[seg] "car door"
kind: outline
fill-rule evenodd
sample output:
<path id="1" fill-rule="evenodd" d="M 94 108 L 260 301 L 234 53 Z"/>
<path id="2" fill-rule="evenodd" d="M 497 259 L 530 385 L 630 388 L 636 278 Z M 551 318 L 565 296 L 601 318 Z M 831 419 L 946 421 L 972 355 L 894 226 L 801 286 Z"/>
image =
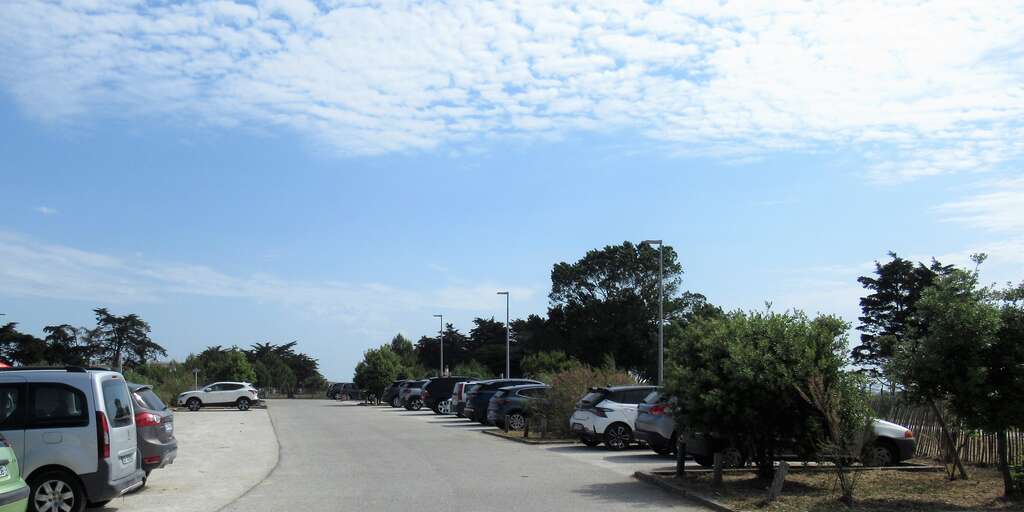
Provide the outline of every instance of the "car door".
<path id="1" fill-rule="evenodd" d="M 15 453 L 24 474 L 29 474 L 25 470 L 28 466 L 28 462 L 25 458 L 25 419 L 27 407 L 27 384 L 24 378 L 11 375 L 0 375 L 0 435 L 7 439 Z"/>
<path id="2" fill-rule="evenodd" d="M 79 474 L 96 470 L 96 438 L 91 411 L 86 393 L 82 388 L 89 389 L 91 383 L 84 374 L 76 383 L 79 387 L 63 382 L 32 382 L 28 384 L 28 404 L 25 435 L 25 458 L 32 462 L 44 460 L 48 464 L 64 466 Z"/>
<path id="3" fill-rule="evenodd" d="M 212 405 L 221 404 L 225 402 L 225 397 L 224 384 L 220 383 L 215 383 L 203 389 L 202 403 Z"/>

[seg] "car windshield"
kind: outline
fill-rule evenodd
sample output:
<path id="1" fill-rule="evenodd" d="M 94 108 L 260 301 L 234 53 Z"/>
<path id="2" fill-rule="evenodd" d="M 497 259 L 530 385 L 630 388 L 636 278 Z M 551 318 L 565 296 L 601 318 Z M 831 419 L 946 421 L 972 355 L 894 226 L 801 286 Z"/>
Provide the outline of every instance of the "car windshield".
<path id="1" fill-rule="evenodd" d="M 594 405 L 602 401 L 606 396 L 605 392 L 601 391 L 594 391 L 586 394 L 580 401 L 583 405 Z"/>
<path id="2" fill-rule="evenodd" d="M 649 393 L 643 400 L 643 404 L 657 404 L 661 399 L 661 391 L 656 390 Z"/>

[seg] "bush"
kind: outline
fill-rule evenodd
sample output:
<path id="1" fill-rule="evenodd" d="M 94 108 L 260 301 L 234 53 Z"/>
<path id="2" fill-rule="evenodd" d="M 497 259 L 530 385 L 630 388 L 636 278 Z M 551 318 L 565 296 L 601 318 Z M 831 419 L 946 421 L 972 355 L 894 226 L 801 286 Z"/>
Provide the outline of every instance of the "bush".
<path id="1" fill-rule="evenodd" d="M 172 361 L 165 364 L 151 363 L 139 365 L 132 369 L 124 371 L 125 380 L 132 383 L 151 385 L 158 396 L 169 406 L 173 405 L 173 401 L 180 393 L 194 389 L 194 377 L 191 370 L 179 363 Z"/>
<path id="2" fill-rule="evenodd" d="M 556 436 L 571 437 L 569 419 L 573 413 L 577 402 L 593 387 L 636 384 L 637 379 L 626 371 L 610 368 L 594 368 L 583 365 L 542 378 L 551 386 L 545 399 L 532 403 L 531 414 L 535 416 L 543 416 L 547 418 L 548 431 Z"/>
<path id="3" fill-rule="evenodd" d="M 552 375 L 578 367 L 582 364 L 579 361 L 566 355 L 564 351 L 556 350 L 558 351 L 540 352 L 525 356 L 520 364 L 525 376 L 531 378 L 539 378 Z"/>

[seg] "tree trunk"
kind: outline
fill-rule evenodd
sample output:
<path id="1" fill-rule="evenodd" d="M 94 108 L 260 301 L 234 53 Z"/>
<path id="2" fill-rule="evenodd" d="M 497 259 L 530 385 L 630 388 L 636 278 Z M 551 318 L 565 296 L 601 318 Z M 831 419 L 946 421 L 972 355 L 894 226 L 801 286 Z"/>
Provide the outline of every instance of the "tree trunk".
<path id="1" fill-rule="evenodd" d="M 936 402 L 933 400 L 929 402 L 939 424 L 947 449 L 947 453 L 950 455 L 955 466 L 960 475 L 961 479 L 968 480 L 969 477 L 961 461 L 959 451 L 949 431 L 945 421 Z"/>
<path id="2" fill-rule="evenodd" d="M 999 468 L 1003 478 L 1004 484 L 1004 498 L 1009 499 L 1016 497 L 1016 489 L 1014 488 L 1013 481 L 1010 471 L 1008 457 L 1008 451 L 1007 447 L 1008 441 L 1008 434 L 1005 429 L 997 432 L 997 446 L 999 462 Z"/>

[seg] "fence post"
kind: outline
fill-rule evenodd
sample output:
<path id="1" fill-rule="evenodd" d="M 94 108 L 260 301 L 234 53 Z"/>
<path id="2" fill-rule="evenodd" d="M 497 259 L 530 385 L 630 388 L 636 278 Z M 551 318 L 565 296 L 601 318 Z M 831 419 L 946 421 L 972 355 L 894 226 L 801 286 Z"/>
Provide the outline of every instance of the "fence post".
<path id="1" fill-rule="evenodd" d="M 789 464 L 783 461 L 779 465 L 775 472 L 773 480 L 768 493 L 767 502 L 770 503 L 776 500 L 780 496 L 785 478 L 788 472 Z"/>
<path id="2" fill-rule="evenodd" d="M 548 433 L 547 416 L 545 415 L 541 417 L 541 437 L 542 439 L 546 439 L 548 435 Z"/>
<path id="3" fill-rule="evenodd" d="M 713 481 L 712 483 L 715 488 L 719 488 L 722 483 L 723 457 L 721 452 L 715 452 L 713 460 Z"/>
<path id="4" fill-rule="evenodd" d="M 685 470 L 686 446 L 685 440 L 681 437 L 677 440 L 676 453 L 676 476 L 681 479 L 685 477 Z"/>

